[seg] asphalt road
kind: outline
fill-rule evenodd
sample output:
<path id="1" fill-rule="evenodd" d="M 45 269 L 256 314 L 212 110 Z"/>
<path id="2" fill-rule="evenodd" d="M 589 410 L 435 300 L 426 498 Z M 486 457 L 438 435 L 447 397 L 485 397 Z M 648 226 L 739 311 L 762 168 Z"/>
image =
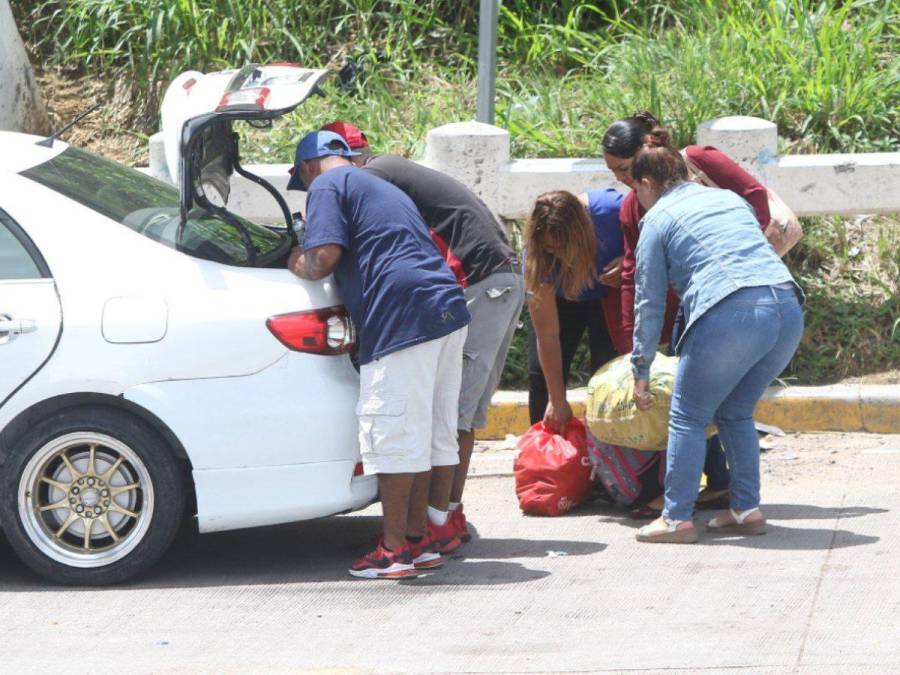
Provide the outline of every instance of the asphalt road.
<path id="1" fill-rule="evenodd" d="M 643 545 L 632 539 L 638 523 L 609 508 L 591 507 L 557 519 L 522 517 L 518 511 L 509 470 L 512 452 L 499 443 L 478 454 L 466 504 L 478 536 L 438 573 L 405 582 L 359 581 L 346 576 L 346 567 L 378 530 L 377 506 L 359 514 L 282 527 L 200 536 L 186 527 L 173 549 L 151 574 L 127 586 L 105 589 L 61 589 L 42 584 L 0 543 L 0 643 L 3 673 L 312 672 L 316 673 L 413 672 L 621 672 L 872 673 L 900 672 L 900 435 L 794 435 L 780 441 L 764 458 L 764 509 L 771 523 L 769 535 L 745 539 L 703 539 L 695 546 Z"/>

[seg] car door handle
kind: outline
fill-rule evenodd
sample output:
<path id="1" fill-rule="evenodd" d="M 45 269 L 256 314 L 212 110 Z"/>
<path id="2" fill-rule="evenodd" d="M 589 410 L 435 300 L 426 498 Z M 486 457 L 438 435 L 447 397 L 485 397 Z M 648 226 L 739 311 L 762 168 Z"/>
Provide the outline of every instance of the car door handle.
<path id="1" fill-rule="evenodd" d="M 16 320 L 8 315 L 0 315 L 0 345 L 8 343 L 15 339 L 18 335 L 35 332 L 37 330 L 36 321 L 29 319 Z"/>

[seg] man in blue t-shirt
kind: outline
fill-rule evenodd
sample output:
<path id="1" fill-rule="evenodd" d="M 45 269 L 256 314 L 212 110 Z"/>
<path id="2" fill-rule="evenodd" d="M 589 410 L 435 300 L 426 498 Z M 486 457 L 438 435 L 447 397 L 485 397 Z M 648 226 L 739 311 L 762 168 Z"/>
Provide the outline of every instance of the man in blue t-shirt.
<path id="1" fill-rule="evenodd" d="M 287 189 L 303 189 L 308 185 L 305 241 L 290 254 L 289 269 L 302 278 L 316 280 L 332 274 L 359 333 L 360 395 L 358 406 L 360 445 L 365 473 L 378 475 L 384 519 L 384 537 L 375 550 L 352 564 L 350 574 L 365 578 L 404 578 L 443 564 L 426 515 L 430 489 L 447 492 L 440 498 L 446 503 L 458 458 L 456 433 L 458 400 L 462 373 L 462 351 L 470 318 L 462 291 L 431 239 L 426 226 L 412 201 L 400 189 L 352 165 L 348 159 L 352 154 L 344 139 L 331 131 L 319 131 L 306 135 L 297 146 L 293 174 Z"/>
<path id="2" fill-rule="evenodd" d="M 451 554 L 454 539 L 471 540 L 462 499 L 475 439 L 475 430 L 486 427 L 486 415 L 493 395 L 498 386 L 520 316 L 524 298 L 524 280 L 516 262 L 516 256 L 501 225 L 485 203 L 467 187 L 452 177 L 397 155 L 373 155 L 365 134 L 358 128 L 346 122 L 336 121 L 321 128 L 339 134 L 357 154 L 352 160 L 354 164 L 400 188 L 413 201 L 427 226 L 433 240 L 463 289 L 471 319 L 465 346 L 458 421 L 459 464 L 456 470 L 449 504 L 429 502 L 429 520 L 438 534 L 439 552 Z M 445 528 L 448 520 L 453 527 Z"/>

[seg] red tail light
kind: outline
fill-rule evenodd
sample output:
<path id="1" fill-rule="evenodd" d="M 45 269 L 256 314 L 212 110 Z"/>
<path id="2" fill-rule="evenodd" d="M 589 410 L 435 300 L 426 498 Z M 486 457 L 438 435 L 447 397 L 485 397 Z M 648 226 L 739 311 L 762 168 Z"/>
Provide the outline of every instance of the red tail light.
<path id="1" fill-rule="evenodd" d="M 324 309 L 284 314 L 271 317 L 266 322 L 267 327 L 277 339 L 291 350 L 315 354 L 332 355 L 350 352 L 355 346 L 355 329 L 347 312 L 343 305 Z"/>
<path id="2" fill-rule="evenodd" d="M 270 93 L 269 87 L 256 87 L 254 88 L 240 89 L 230 92 L 225 93 L 219 103 L 217 110 L 236 105 L 254 105 L 262 109 Z"/>
<path id="3" fill-rule="evenodd" d="M 359 462 L 355 465 L 353 475 L 354 477 L 363 476 L 364 474 L 364 468 L 362 462 Z"/>

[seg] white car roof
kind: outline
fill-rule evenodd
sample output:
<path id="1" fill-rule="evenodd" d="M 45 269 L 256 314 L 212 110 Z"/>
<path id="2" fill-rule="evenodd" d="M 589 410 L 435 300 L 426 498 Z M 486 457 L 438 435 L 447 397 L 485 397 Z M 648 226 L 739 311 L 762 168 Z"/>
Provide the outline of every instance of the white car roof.
<path id="1" fill-rule="evenodd" d="M 68 148 L 68 144 L 62 141 L 56 140 L 51 148 L 44 147 L 36 144 L 44 137 L 34 135 L 8 131 L 0 131 L 0 172 L 18 173 L 43 163 L 55 157 Z"/>

